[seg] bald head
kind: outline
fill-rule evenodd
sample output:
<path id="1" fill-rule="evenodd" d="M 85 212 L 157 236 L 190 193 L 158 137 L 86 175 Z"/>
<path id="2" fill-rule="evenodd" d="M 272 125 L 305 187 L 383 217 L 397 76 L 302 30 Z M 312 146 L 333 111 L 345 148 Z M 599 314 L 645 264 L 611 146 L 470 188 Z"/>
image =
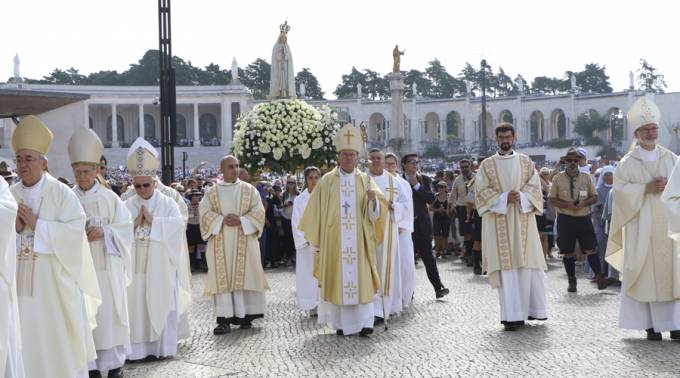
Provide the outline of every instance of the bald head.
<path id="1" fill-rule="evenodd" d="M 220 169 L 223 176 L 225 182 L 234 182 L 238 178 L 239 174 L 239 161 L 235 156 L 231 155 L 227 155 L 222 158 L 220 162 Z"/>

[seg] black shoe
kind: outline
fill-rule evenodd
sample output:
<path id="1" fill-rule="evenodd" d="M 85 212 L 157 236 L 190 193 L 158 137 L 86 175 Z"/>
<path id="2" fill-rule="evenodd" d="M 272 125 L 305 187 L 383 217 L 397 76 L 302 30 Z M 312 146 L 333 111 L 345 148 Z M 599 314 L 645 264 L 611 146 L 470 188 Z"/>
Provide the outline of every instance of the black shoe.
<path id="1" fill-rule="evenodd" d="M 442 298 L 447 295 L 449 294 L 449 289 L 442 287 L 441 289 L 436 291 L 436 298 L 438 299 Z"/>
<path id="2" fill-rule="evenodd" d="M 363 337 L 367 337 L 369 335 L 373 333 L 373 328 L 362 328 L 362 329 L 359 334 Z"/>
<path id="3" fill-rule="evenodd" d="M 336 335 L 339 336 L 344 336 L 344 334 L 343 330 L 339 329 L 337 330 L 336 331 Z"/>
<path id="4" fill-rule="evenodd" d="M 680 330 L 675 330 L 670 332 L 670 338 L 673 340 L 680 340 Z"/>
<path id="5" fill-rule="evenodd" d="M 607 279 L 603 273 L 599 273 L 596 277 L 596 279 L 598 290 L 603 290 L 607 288 L 608 284 Z"/>
<path id="6" fill-rule="evenodd" d="M 229 324 L 218 324 L 217 327 L 214 328 L 213 333 L 215 335 L 223 335 L 229 333 L 230 333 L 230 328 Z"/>
<path id="7" fill-rule="evenodd" d="M 518 325 L 514 322 L 506 322 L 504 325 L 504 331 L 516 331 L 519 329 L 519 325 Z"/>
<path id="8" fill-rule="evenodd" d="M 89 377 L 92 378 L 102 378 L 101 372 L 97 370 L 90 370 L 89 373 Z"/>
<path id="9" fill-rule="evenodd" d="M 107 377 L 110 378 L 123 378 L 124 376 L 122 368 L 117 368 L 115 369 L 109 370 Z"/>
<path id="10" fill-rule="evenodd" d="M 482 270 L 481 266 L 475 266 L 473 269 L 474 276 L 475 275 L 482 275 Z"/>
<path id="11" fill-rule="evenodd" d="M 646 329 L 647 336 L 647 340 L 652 341 L 661 341 L 662 339 L 662 334 L 659 332 L 654 332 L 654 329 L 652 328 L 648 329 Z"/>
<path id="12" fill-rule="evenodd" d="M 471 254 L 470 254 L 466 256 L 466 267 L 473 267 L 473 258 Z"/>
<path id="13" fill-rule="evenodd" d="M 242 320 L 241 319 L 239 326 L 240 329 L 250 329 L 252 328 L 252 324 L 251 321 L 245 320 L 246 319 Z"/>
<path id="14" fill-rule="evenodd" d="M 577 291 L 577 282 L 576 277 L 569 277 L 568 280 L 569 284 L 568 288 L 568 292 L 573 293 Z"/>
<path id="15" fill-rule="evenodd" d="M 383 317 L 375 316 L 374 319 L 374 325 L 384 324 L 384 319 Z"/>

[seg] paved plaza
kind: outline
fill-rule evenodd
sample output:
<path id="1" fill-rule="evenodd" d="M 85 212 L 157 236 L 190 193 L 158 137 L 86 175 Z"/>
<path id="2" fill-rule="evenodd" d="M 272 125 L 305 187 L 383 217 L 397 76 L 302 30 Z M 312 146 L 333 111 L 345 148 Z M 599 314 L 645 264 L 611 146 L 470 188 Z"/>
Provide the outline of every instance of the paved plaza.
<path id="1" fill-rule="evenodd" d="M 583 274 L 579 278 L 578 294 L 566 293 L 567 280 L 560 261 L 551 259 L 547 276 L 547 289 L 549 318 L 548 322 L 533 322 L 517 332 L 504 332 L 499 321 L 498 295 L 488 284 L 486 277 L 476 277 L 458 261 L 444 260 L 438 263 L 442 280 L 452 291 L 444 300 L 436 301 L 422 264 L 418 264 L 415 302 L 402 315 L 390 322 L 388 332 L 380 325 L 370 338 L 336 336 L 334 330 L 319 326 L 295 307 L 295 277 L 293 268 L 265 271 L 272 290 L 267 294 L 268 310 L 265 319 L 255 320 L 253 329 L 242 330 L 232 327 L 232 333 L 215 337 L 211 332 L 215 324 L 211 299 L 202 295 L 205 274 L 194 275 L 194 302 L 191 313 L 193 331 L 192 338 L 180 343 L 177 357 L 156 362 L 126 365 L 126 377 L 224 377 L 333 376 L 356 377 L 379 376 L 387 377 L 406 376 L 585 376 L 667 377 L 680 375 L 680 342 L 670 341 L 666 332 L 662 342 L 646 342 L 644 331 L 625 331 L 617 328 L 619 288 L 598 291 Z"/>

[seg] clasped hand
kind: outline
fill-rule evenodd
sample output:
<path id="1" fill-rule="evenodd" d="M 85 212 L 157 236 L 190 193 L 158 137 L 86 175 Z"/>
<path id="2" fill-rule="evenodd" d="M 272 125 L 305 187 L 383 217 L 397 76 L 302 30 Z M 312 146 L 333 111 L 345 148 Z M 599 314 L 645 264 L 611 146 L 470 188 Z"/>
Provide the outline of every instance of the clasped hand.
<path id="1" fill-rule="evenodd" d="M 223 217 L 223 226 L 236 227 L 241 225 L 241 221 L 239 216 L 234 214 L 229 214 Z"/>
<path id="2" fill-rule="evenodd" d="M 135 219 L 134 223 L 134 227 L 136 228 L 140 226 L 144 223 L 145 219 L 149 224 L 153 224 L 153 215 L 146 209 L 144 205 L 142 205 L 139 212 L 138 216 Z"/>
<path id="3" fill-rule="evenodd" d="M 23 231 L 26 226 L 29 226 L 32 230 L 36 230 L 37 220 L 38 220 L 37 215 L 35 215 L 29 207 L 22 203 L 23 204 L 19 204 L 18 209 L 16 221 L 16 232 L 19 233 Z"/>
<path id="4" fill-rule="evenodd" d="M 646 192 L 649 193 L 659 193 L 664 191 L 667 183 L 667 178 L 665 177 L 655 177 L 653 180 L 646 185 Z"/>
<path id="5" fill-rule="evenodd" d="M 520 199 L 521 197 L 520 192 L 515 191 L 511 191 L 508 193 L 507 200 L 507 204 L 509 204 L 513 203 L 518 204 L 520 203 Z"/>
<path id="6" fill-rule="evenodd" d="M 86 233 L 88 241 L 94 241 L 104 237 L 104 233 L 103 228 L 99 227 L 87 227 L 86 229 Z"/>

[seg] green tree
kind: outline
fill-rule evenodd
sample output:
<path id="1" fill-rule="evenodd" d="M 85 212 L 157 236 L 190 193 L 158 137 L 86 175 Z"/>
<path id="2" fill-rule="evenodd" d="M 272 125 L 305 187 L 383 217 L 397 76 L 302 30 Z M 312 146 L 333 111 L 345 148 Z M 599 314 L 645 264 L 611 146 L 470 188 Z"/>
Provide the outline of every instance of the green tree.
<path id="1" fill-rule="evenodd" d="M 586 145 L 594 145 L 603 143 L 598 138 L 593 136 L 594 132 L 609 129 L 609 120 L 604 116 L 600 116 L 595 110 L 590 110 L 578 116 L 574 122 L 574 131 L 584 137 Z"/>
<path id="2" fill-rule="evenodd" d="M 644 59 L 640 59 L 641 67 L 637 71 L 638 75 L 637 80 L 639 88 L 647 92 L 664 93 L 664 89 L 667 85 L 664 78 L 664 75 L 658 73 L 658 70 Z"/>
<path id="3" fill-rule="evenodd" d="M 312 73 L 309 68 L 303 68 L 296 76 L 295 81 L 296 87 L 299 92 L 300 84 L 304 83 L 306 92 L 306 96 L 314 100 L 324 100 L 324 93 L 321 88 L 317 79 Z M 300 94 L 298 91 L 298 97 Z"/>
<path id="4" fill-rule="evenodd" d="M 471 95 L 476 97 L 476 91 L 480 89 L 480 80 L 479 71 L 474 68 L 468 61 L 466 63 L 459 76 L 459 78 L 465 82 L 469 82 L 471 85 Z"/>
<path id="5" fill-rule="evenodd" d="M 226 85 L 230 83 L 232 79 L 229 70 L 221 69 L 218 64 L 210 63 L 205 69 L 200 72 L 199 77 L 199 83 L 202 85 Z"/>
<path id="6" fill-rule="evenodd" d="M 418 70 L 412 69 L 405 74 L 404 83 L 406 88 L 405 95 L 407 97 L 412 97 L 412 91 L 411 89 L 414 82 L 416 85 L 416 91 L 418 96 L 425 97 L 430 97 L 430 92 L 432 85 L 432 83 L 428 77 L 422 72 Z"/>
<path id="7" fill-rule="evenodd" d="M 361 84 L 365 89 L 366 85 L 366 75 L 358 71 L 353 65 L 351 72 L 346 75 L 342 75 L 342 82 L 335 88 L 334 94 L 339 98 L 353 98 L 357 90 L 357 84 Z"/>
<path id="8" fill-rule="evenodd" d="M 506 96 L 517 95 L 518 91 L 517 85 L 513 82 L 512 78 L 505 73 L 502 67 L 499 67 L 499 72 L 496 76 L 496 80 L 497 92 L 499 96 Z"/>
<path id="9" fill-rule="evenodd" d="M 613 91 L 609 81 L 609 76 L 606 75 L 606 66 L 601 66 L 596 63 L 590 63 L 585 65 L 584 71 L 576 72 L 576 83 L 583 92 L 602 93 L 610 93 Z M 567 75 L 570 79 L 570 73 L 572 72 L 567 71 Z"/>
<path id="10" fill-rule="evenodd" d="M 44 76 L 41 82 L 50 84 L 75 85 L 82 84 L 85 79 L 84 75 L 80 74 L 78 70 L 72 67 L 66 70 L 62 70 L 57 68 L 52 71 L 48 76 Z"/>
<path id="11" fill-rule="evenodd" d="M 434 98 L 451 98 L 458 94 L 465 93 L 465 85 L 463 81 L 455 78 L 447 72 L 446 68 L 441 63 L 437 58 L 429 62 L 428 66 L 425 70 L 425 73 L 431 84 L 430 96 Z"/>
<path id="12" fill-rule="evenodd" d="M 259 58 L 246 67 L 243 78 L 241 78 L 241 82 L 250 89 L 255 99 L 266 99 L 269 93 L 270 85 L 271 65 L 263 59 Z"/>
<path id="13" fill-rule="evenodd" d="M 553 95 L 560 93 L 566 92 L 567 81 L 556 78 L 551 78 L 544 76 L 540 76 L 533 79 L 531 91 L 534 93 L 552 94 Z"/>
<path id="14" fill-rule="evenodd" d="M 370 98 L 375 100 L 376 99 L 385 98 L 389 97 L 389 86 L 388 81 L 386 77 L 382 77 L 378 72 L 368 69 L 364 69 L 365 84 L 363 92 Z"/>

